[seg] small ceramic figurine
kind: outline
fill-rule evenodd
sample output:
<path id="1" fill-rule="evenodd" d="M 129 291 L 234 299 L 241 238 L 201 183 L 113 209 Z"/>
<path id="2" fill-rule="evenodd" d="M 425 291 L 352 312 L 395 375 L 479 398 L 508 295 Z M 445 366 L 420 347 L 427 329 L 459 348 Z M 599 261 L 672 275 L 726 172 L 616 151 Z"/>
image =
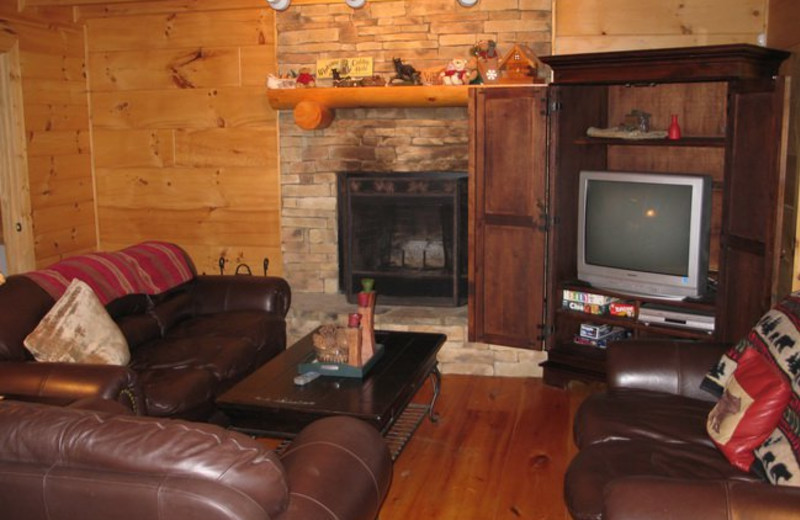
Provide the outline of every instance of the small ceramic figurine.
<path id="1" fill-rule="evenodd" d="M 406 84 L 415 85 L 421 85 L 421 79 L 420 74 L 412 65 L 403 63 L 401 58 L 393 58 L 393 62 L 396 73 L 394 77 L 390 80 L 390 84 L 393 84 L 395 80 L 400 81 Z"/>

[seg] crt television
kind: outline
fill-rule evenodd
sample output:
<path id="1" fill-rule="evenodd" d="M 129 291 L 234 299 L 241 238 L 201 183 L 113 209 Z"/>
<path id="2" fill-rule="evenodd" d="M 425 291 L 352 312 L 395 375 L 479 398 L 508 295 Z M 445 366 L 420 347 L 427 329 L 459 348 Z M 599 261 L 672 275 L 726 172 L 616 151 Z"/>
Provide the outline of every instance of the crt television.
<path id="1" fill-rule="evenodd" d="M 608 171 L 580 171 L 577 277 L 595 286 L 623 293 L 662 299 L 698 298 L 704 294 L 707 286 L 712 179 L 708 175 L 644 173 Z"/>

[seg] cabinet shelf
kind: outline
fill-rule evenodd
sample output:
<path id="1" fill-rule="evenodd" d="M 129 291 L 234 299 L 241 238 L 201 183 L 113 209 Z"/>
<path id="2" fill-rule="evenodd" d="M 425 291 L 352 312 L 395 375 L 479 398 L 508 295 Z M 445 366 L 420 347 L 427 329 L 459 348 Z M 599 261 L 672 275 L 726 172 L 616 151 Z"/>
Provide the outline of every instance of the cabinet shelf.
<path id="1" fill-rule="evenodd" d="M 604 145 L 627 146 L 651 146 L 674 147 L 697 147 L 724 148 L 727 140 L 723 137 L 683 137 L 677 140 L 661 139 L 648 139 L 632 140 L 609 138 L 582 137 L 575 140 L 575 144 L 582 145 Z"/>

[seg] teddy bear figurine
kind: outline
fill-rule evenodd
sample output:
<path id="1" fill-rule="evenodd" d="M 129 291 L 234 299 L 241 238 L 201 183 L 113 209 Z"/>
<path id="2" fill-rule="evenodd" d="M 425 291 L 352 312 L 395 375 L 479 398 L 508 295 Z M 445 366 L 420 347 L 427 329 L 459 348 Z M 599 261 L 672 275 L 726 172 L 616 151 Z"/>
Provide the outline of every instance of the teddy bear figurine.
<path id="1" fill-rule="evenodd" d="M 316 83 L 315 77 L 311 73 L 310 69 L 307 67 L 302 67 L 299 71 L 296 81 L 298 87 L 314 87 Z"/>
<path id="2" fill-rule="evenodd" d="M 452 60 L 440 74 L 443 85 L 461 85 L 466 84 L 469 80 L 466 60 L 457 58 Z"/>

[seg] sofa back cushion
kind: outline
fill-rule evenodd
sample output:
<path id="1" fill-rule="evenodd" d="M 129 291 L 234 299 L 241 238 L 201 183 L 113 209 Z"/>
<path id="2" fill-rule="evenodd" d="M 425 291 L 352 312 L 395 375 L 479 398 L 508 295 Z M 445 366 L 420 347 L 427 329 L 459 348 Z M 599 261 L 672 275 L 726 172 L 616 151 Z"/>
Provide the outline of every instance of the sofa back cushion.
<path id="1" fill-rule="evenodd" d="M 36 284 L 24 276 L 14 275 L 7 278 L 6 284 L 0 285 L 0 361 L 26 361 L 34 359 L 23 344 L 24 338 L 33 330 L 54 304 L 54 299 Z"/>

